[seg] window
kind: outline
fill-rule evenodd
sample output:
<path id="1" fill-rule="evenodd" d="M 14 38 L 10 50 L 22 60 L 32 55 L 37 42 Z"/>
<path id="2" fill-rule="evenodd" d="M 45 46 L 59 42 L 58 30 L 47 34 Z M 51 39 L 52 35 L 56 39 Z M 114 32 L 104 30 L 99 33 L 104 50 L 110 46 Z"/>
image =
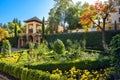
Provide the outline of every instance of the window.
<path id="1" fill-rule="evenodd" d="M 119 18 L 119 23 L 120 21 L 120 16 Z"/>
<path id="2" fill-rule="evenodd" d="M 119 15 L 120 13 L 120 7 L 119 9 Z"/>

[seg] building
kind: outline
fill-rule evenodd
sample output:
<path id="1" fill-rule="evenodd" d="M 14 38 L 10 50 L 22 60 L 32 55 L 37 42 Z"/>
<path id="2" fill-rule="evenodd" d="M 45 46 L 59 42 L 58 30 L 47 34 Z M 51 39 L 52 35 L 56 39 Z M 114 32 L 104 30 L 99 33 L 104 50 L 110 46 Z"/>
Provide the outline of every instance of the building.
<path id="1" fill-rule="evenodd" d="M 114 27 L 116 23 L 117 29 L 120 29 L 120 0 L 108 0 L 109 4 L 114 6 L 117 11 L 116 13 L 110 13 L 111 26 L 112 25 Z"/>
<path id="2" fill-rule="evenodd" d="M 40 43 L 42 40 L 42 34 L 41 36 L 42 30 L 42 22 L 39 18 L 35 17 L 34 17 L 32 18 L 31 18 L 27 20 L 24 21 L 26 26 L 26 33 L 23 33 L 19 34 L 18 41 L 18 48 L 20 48 L 29 43 L 30 42 L 36 43 L 36 42 Z"/>

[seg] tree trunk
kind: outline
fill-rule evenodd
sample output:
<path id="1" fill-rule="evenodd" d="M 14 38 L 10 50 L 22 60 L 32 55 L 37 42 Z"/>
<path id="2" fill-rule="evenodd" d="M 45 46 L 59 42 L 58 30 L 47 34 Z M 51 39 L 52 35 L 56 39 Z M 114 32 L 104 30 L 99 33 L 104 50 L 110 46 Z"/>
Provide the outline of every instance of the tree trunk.
<path id="1" fill-rule="evenodd" d="M 106 42 L 105 31 L 102 31 L 102 41 L 103 47 L 105 51 L 109 51 L 109 50 L 108 46 Z"/>
<path id="2" fill-rule="evenodd" d="M 115 19 L 114 25 L 114 29 L 116 32 L 117 28 L 117 23 Z"/>
<path id="3" fill-rule="evenodd" d="M 106 20 L 109 14 L 105 14 L 107 15 L 103 18 L 103 24 L 102 37 L 102 42 L 104 50 L 107 52 L 109 51 L 108 44 L 107 46 L 105 33 L 106 25 Z"/>

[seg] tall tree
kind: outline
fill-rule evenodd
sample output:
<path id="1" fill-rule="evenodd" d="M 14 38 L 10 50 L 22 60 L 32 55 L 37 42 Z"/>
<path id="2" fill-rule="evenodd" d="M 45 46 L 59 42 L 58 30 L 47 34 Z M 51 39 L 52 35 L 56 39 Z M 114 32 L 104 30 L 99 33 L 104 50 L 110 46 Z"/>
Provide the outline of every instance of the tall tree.
<path id="1" fill-rule="evenodd" d="M 8 28 L 7 26 L 9 33 L 13 34 L 13 32 L 16 36 L 16 33 L 15 28 L 17 30 L 17 34 L 19 32 L 21 32 L 21 27 L 22 29 L 21 25 L 22 27 L 21 22 L 21 21 L 16 18 L 14 18 L 13 21 L 8 23 Z"/>
<path id="2" fill-rule="evenodd" d="M 66 11 L 73 3 L 73 1 L 71 0 L 54 0 L 55 2 L 55 9 L 57 10 L 58 9 L 61 15 L 60 18 L 60 25 L 61 23 L 64 27 L 65 25 L 65 24 Z"/>
<path id="3" fill-rule="evenodd" d="M 108 3 L 103 3 L 99 1 L 98 1 L 93 5 L 86 5 L 88 6 L 84 9 L 84 13 L 83 13 L 80 18 L 80 22 L 78 22 L 84 26 L 82 27 L 88 27 L 86 28 L 91 27 L 91 24 L 93 24 L 100 28 L 102 33 L 102 41 L 104 50 L 109 50 L 108 45 L 107 46 L 105 35 L 106 21 L 110 14 L 110 13 L 115 12 L 116 12 L 116 11 L 113 5 L 109 5 Z M 101 24 L 102 22 L 102 26 Z"/>
<path id="4" fill-rule="evenodd" d="M 55 3 L 54 6 L 50 11 L 49 15 L 49 19 L 47 20 L 49 20 L 49 24 L 50 28 L 54 29 L 52 30 L 57 30 L 58 25 L 62 25 L 65 26 L 65 24 L 66 20 L 65 22 L 66 12 L 67 8 L 70 7 L 71 4 L 73 4 L 72 0 L 54 0 Z"/>
<path id="5" fill-rule="evenodd" d="M 17 24 L 15 24 L 15 28 L 14 33 L 15 33 L 15 37 L 18 37 L 18 31 Z"/>
<path id="6" fill-rule="evenodd" d="M 2 27 L 2 23 L 0 23 L 0 27 Z"/>
<path id="7" fill-rule="evenodd" d="M 45 27 L 45 20 L 43 16 L 42 25 L 42 37 L 44 40 L 44 33 L 45 29 L 44 31 Z"/>
<path id="8" fill-rule="evenodd" d="M 57 29 L 58 24 L 59 25 L 60 18 L 60 14 L 58 10 L 57 11 L 52 8 L 49 13 L 49 19 L 48 17 L 49 22 L 49 26 L 51 30 L 52 31 L 56 31 Z"/>
<path id="9" fill-rule="evenodd" d="M 65 20 L 68 24 L 69 25 L 68 28 L 70 29 L 81 28 L 81 26 L 82 25 L 78 24 L 79 19 L 80 21 L 80 15 L 83 11 L 83 9 L 84 3 L 82 6 L 81 2 L 77 2 L 75 5 L 71 5 L 66 11 L 66 15 Z"/>

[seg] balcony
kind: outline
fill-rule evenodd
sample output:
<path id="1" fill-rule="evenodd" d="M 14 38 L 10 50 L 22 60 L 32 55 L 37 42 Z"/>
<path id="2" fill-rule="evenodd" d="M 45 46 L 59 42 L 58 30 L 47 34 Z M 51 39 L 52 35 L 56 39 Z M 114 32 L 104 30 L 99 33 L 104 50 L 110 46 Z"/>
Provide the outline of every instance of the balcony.
<path id="1" fill-rule="evenodd" d="M 29 33 L 33 33 L 33 29 L 29 29 L 28 32 Z"/>

